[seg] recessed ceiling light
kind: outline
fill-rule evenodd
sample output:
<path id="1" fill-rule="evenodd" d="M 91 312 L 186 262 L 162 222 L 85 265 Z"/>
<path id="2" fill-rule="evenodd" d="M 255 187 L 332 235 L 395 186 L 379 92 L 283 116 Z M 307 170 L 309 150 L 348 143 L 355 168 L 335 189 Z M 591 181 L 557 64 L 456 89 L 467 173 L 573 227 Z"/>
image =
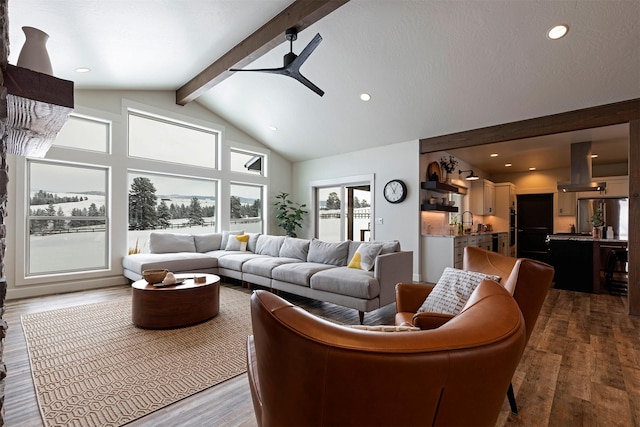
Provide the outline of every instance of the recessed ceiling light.
<path id="1" fill-rule="evenodd" d="M 547 35 L 548 38 L 552 40 L 556 40 L 561 38 L 565 36 L 567 34 L 568 30 L 568 26 L 563 24 L 561 25 L 557 25 L 548 30 Z"/>
<path id="2" fill-rule="evenodd" d="M 505 167 L 512 167 L 512 163 L 505 163 Z"/>
<path id="3" fill-rule="evenodd" d="M 273 126 L 269 126 L 269 129 L 272 131 L 277 131 L 278 129 L 277 127 L 272 125 Z"/>
<path id="4" fill-rule="evenodd" d="M 490 157 L 498 157 L 498 154 L 497 153 L 494 153 L 490 154 Z"/>
<path id="5" fill-rule="evenodd" d="M 365 102 L 370 100 L 371 99 L 371 95 L 367 93 L 363 93 L 360 95 L 360 99 Z"/>
<path id="6" fill-rule="evenodd" d="M 591 158 L 597 158 L 598 156 L 598 154 L 593 154 L 592 153 Z"/>
<path id="7" fill-rule="evenodd" d="M 75 72 L 80 73 L 86 73 L 91 71 L 90 68 L 84 67 L 80 67 L 75 69 Z"/>
<path id="8" fill-rule="evenodd" d="M 531 167 L 530 166 L 529 171 L 534 171 L 537 169 L 535 167 Z"/>

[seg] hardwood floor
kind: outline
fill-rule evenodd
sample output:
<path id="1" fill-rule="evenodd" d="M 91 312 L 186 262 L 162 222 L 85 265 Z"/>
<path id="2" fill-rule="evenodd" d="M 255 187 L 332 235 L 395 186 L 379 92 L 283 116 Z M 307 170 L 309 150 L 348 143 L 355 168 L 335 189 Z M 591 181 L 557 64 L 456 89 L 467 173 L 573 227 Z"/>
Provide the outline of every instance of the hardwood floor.
<path id="1" fill-rule="evenodd" d="M 513 379 L 513 384 L 519 409 L 519 415 L 511 415 L 506 398 L 497 426 L 640 426 L 640 317 L 627 316 L 626 298 L 607 295 L 595 295 L 552 289 L 547 298 L 534 331 Z M 43 426 L 37 405 L 20 317 L 23 314 L 106 300 L 131 293 L 128 285 L 98 290 L 10 301 L 4 317 L 9 325 L 4 352 L 8 373 L 6 380 L 5 415 L 6 426 Z M 153 413 L 130 424 L 136 426 L 256 426 L 247 379 L 244 374 Z M 358 313 L 354 310 L 288 295 L 287 299 L 315 314 L 349 324 L 358 324 Z M 392 305 L 365 315 L 365 324 L 392 324 L 396 307 Z M 234 289 L 251 292 L 237 285 L 224 283 Z"/>

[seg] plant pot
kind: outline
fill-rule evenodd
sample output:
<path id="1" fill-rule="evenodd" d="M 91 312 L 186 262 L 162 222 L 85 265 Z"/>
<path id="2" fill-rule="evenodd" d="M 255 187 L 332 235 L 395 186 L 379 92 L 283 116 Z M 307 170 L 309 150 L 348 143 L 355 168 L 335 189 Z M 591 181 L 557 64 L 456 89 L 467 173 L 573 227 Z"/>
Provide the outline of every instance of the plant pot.
<path id="1" fill-rule="evenodd" d="M 602 238 L 602 231 L 601 227 L 593 227 L 592 232 L 592 236 L 594 239 L 598 239 Z"/>

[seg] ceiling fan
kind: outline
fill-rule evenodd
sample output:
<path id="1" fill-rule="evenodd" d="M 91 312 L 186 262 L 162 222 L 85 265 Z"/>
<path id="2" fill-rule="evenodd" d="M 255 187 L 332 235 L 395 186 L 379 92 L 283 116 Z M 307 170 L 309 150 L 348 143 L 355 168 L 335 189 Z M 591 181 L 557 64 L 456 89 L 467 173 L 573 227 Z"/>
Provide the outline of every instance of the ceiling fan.
<path id="1" fill-rule="evenodd" d="M 290 52 L 284 55 L 284 66 L 279 68 L 257 69 L 231 69 L 228 71 L 244 71 L 261 72 L 285 75 L 293 78 L 301 83 L 316 93 L 320 96 L 324 96 L 324 91 L 314 84 L 301 74 L 300 68 L 306 60 L 319 44 L 323 40 L 319 33 L 312 39 L 299 55 L 293 54 L 293 43 L 297 38 L 297 30 L 294 28 L 288 28 L 285 33 L 286 40 L 290 41 Z"/>

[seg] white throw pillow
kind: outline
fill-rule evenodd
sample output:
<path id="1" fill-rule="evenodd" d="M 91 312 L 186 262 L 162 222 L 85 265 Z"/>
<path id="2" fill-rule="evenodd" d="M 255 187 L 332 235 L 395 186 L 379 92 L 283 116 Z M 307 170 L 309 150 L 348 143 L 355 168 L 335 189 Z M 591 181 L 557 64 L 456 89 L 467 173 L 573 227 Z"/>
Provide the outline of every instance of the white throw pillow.
<path id="1" fill-rule="evenodd" d="M 380 253 L 383 247 L 383 244 L 370 244 L 364 243 L 359 246 L 354 255 L 350 261 L 348 265 L 349 268 L 354 268 L 363 270 L 367 271 L 371 271 L 374 267 L 375 262 L 376 258 Z"/>
<path id="2" fill-rule="evenodd" d="M 244 230 L 236 230 L 234 231 L 223 231 L 222 233 L 222 237 L 220 247 L 220 249 L 225 249 L 229 239 L 229 236 L 234 235 L 240 235 L 244 234 Z"/>
<path id="3" fill-rule="evenodd" d="M 242 235 L 236 235 L 238 236 L 230 235 L 227 243 L 225 250 L 230 251 L 247 251 L 247 245 L 250 237 L 247 233 Z"/>
<path id="4" fill-rule="evenodd" d="M 500 277 L 481 273 L 462 270 L 446 267 L 441 277 L 418 311 L 419 312 L 426 312 L 443 313 L 456 315 L 460 312 L 475 289 L 485 279 L 500 281 Z"/>

